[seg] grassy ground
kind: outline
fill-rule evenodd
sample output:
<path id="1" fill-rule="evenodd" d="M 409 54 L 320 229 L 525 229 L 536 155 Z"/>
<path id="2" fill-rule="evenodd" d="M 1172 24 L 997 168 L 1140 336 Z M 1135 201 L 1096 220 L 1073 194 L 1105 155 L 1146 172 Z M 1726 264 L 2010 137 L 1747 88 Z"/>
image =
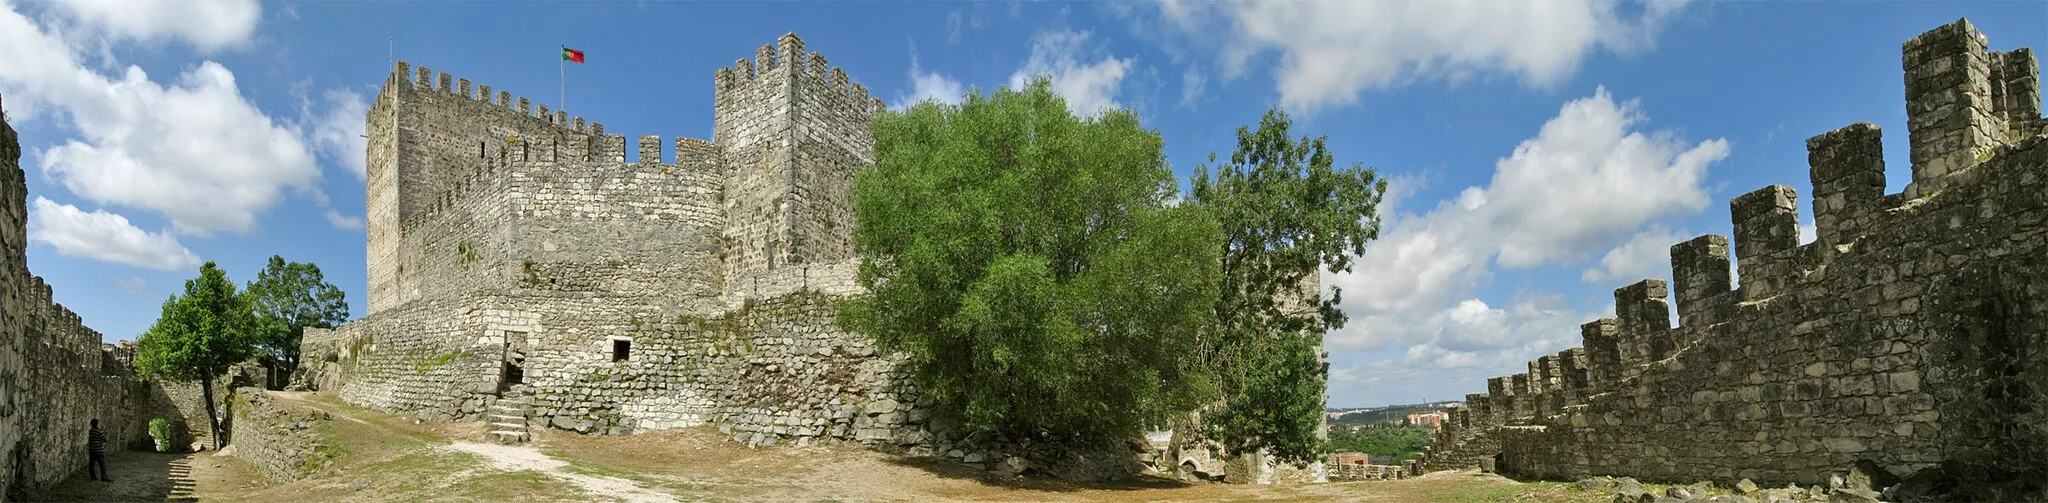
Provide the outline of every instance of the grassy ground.
<path id="1" fill-rule="evenodd" d="M 1396 481 L 1264 486 L 1187 483 L 1159 478 L 1104 484 L 1075 484 L 1033 477 L 999 478 L 954 464 L 900 458 L 846 445 L 752 449 L 729 441 L 712 428 L 692 428 L 618 437 L 586 436 L 550 430 L 536 430 L 534 443 L 523 446 L 482 448 L 482 424 L 418 423 L 345 404 L 329 396 L 273 393 L 279 405 L 324 409 L 338 417 L 320 427 L 329 443 L 321 452 L 332 457 L 335 468 L 292 483 L 273 484 L 237 458 L 210 453 L 161 456 L 132 464 L 136 471 L 116 474 L 115 484 L 75 480 L 59 500 L 164 500 L 166 496 L 204 501 L 464 501 L 487 502 L 570 501 L 1108 501 L 1232 501 L 1599 502 L 1608 499 L 1606 492 L 1582 492 L 1560 483 L 1518 483 L 1494 476 L 1454 472 Z M 125 479 L 140 489 L 116 498 L 112 488 Z M 174 462 L 186 468 L 174 477 L 168 470 Z"/>

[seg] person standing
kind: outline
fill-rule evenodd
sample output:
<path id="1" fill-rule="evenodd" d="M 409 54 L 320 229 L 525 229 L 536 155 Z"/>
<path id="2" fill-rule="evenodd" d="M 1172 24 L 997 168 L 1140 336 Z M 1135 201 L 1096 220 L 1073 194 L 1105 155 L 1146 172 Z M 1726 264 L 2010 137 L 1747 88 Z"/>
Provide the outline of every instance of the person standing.
<path id="1" fill-rule="evenodd" d="M 92 419 L 90 424 L 89 439 L 89 455 L 88 474 L 96 480 L 107 481 L 111 480 L 107 473 L 106 447 L 107 437 L 106 432 L 100 427 L 98 419 Z M 98 471 L 94 472 L 95 467 Z"/>

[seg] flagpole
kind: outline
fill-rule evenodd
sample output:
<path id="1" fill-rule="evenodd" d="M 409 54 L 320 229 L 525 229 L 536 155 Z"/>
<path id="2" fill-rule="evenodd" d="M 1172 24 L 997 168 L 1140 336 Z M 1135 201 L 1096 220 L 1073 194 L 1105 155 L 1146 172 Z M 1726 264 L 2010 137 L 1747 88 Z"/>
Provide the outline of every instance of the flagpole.
<path id="1" fill-rule="evenodd" d="M 558 98 L 558 105 L 562 110 L 566 110 L 566 57 L 561 55 L 566 53 L 566 46 L 563 46 L 563 53 L 558 55 L 558 69 L 560 72 L 560 95 Z"/>

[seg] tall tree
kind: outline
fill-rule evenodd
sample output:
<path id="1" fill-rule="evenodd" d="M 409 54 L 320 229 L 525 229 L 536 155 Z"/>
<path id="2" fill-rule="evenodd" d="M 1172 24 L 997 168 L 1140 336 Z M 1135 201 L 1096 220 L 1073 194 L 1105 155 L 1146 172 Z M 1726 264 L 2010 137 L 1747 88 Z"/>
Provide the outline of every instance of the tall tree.
<path id="1" fill-rule="evenodd" d="M 237 293 L 235 284 L 211 261 L 202 264 L 199 277 L 186 281 L 183 295 L 174 295 L 165 301 L 160 318 L 140 337 L 135 365 L 139 374 L 147 378 L 195 379 L 200 382 L 211 431 L 217 448 L 224 446 L 225 442 L 214 398 L 213 379 L 225 374 L 232 365 L 247 360 L 257 349 L 252 333 L 255 323 L 245 298 Z"/>
<path id="2" fill-rule="evenodd" d="M 307 327 L 332 328 L 348 321 L 349 311 L 344 292 L 334 285 L 325 281 L 317 265 L 310 263 L 287 262 L 279 256 L 273 256 L 255 281 L 248 284 L 246 292 L 256 323 L 256 337 L 259 349 L 272 363 L 288 372 L 297 368 L 302 333 Z"/>
<path id="3" fill-rule="evenodd" d="M 1127 435 L 1185 412 L 1212 396 L 1201 367 L 1193 364 L 1195 333 L 1208 322 L 1216 293 L 1219 231 L 1215 219 L 1200 207 L 1171 205 L 1177 187 L 1164 159 L 1159 134 L 1141 127 L 1134 113 L 1117 109 L 1086 120 L 1073 115 L 1044 78 L 1021 89 L 1001 89 L 986 97 L 973 90 L 959 106 L 930 102 L 874 117 L 876 165 L 859 173 L 851 193 L 857 221 L 853 246 L 864 258 L 858 278 L 871 294 L 847 301 L 841 318 L 849 329 L 872 336 L 884 348 L 908 354 L 913 375 L 940 415 L 962 419 L 970 427 L 1026 436 Z"/>
<path id="4" fill-rule="evenodd" d="M 1323 137 L 1293 139 L 1289 136 L 1290 118 L 1277 108 L 1267 111 L 1256 129 L 1238 128 L 1236 149 L 1225 163 L 1217 164 L 1213 152 L 1191 181 L 1192 202 L 1205 207 L 1219 219 L 1223 237 L 1215 246 L 1221 255 L 1221 286 L 1214 305 L 1215 323 L 1203 339 L 1206 364 L 1216 372 L 1222 395 L 1222 406 L 1204 413 L 1202 422 L 1209 436 L 1234 453 L 1265 449 L 1284 459 L 1304 463 L 1315 459 L 1324 448 L 1320 432 L 1327 367 L 1321 352 L 1322 333 L 1343 326 L 1347 317 L 1336 308 L 1342 292 L 1332 285 L 1326 298 L 1311 288 L 1321 267 L 1333 273 L 1349 272 L 1352 260 L 1381 231 L 1377 208 L 1386 190 L 1385 180 L 1358 164 L 1338 170 Z"/>

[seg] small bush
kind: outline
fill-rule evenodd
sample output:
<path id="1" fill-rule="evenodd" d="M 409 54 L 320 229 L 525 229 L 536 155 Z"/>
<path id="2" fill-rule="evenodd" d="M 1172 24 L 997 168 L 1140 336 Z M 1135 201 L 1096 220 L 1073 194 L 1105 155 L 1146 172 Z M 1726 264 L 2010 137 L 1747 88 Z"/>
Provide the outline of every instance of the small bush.
<path id="1" fill-rule="evenodd" d="M 170 422 L 163 418 L 154 418 L 149 422 L 148 429 L 149 435 L 154 439 L 157 452 L 167 452 L 172 439 L 170 438 L 171 432 Z"/>

